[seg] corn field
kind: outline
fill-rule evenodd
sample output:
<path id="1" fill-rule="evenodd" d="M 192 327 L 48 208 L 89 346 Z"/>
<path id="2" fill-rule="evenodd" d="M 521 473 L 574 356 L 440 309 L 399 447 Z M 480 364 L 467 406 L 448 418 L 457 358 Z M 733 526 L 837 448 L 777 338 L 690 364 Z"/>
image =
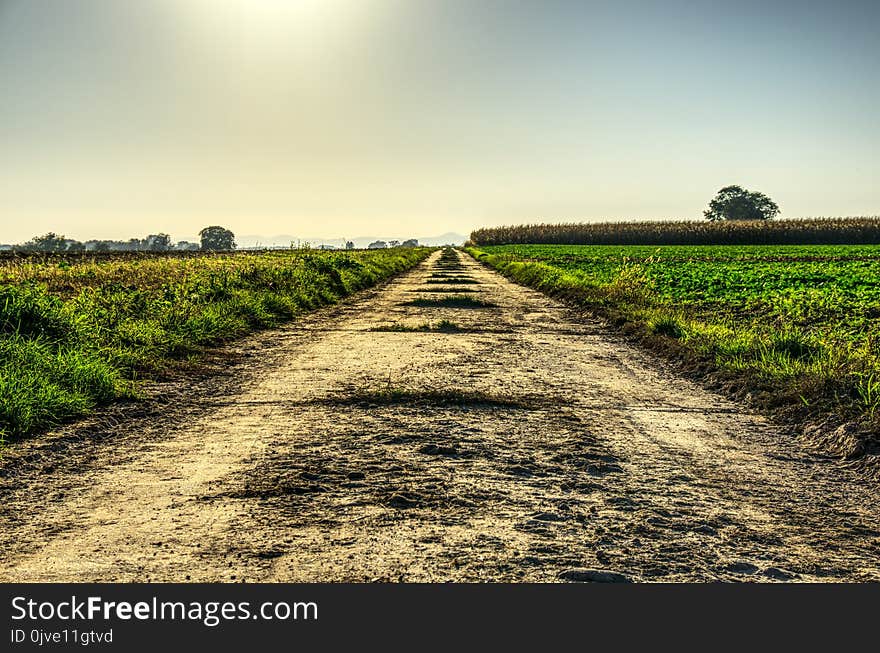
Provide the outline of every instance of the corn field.
<path id="1" fill-rule="evenodd" d="M 880 244 L 880 216 L 865 217 L 818 218 L 754 221 L 637 221 L 588 223 L 534 224 L 477 229 L 470 235 L 470 242 L 477 246 L 517 244 L 612 245 L 809 245 Z"/>

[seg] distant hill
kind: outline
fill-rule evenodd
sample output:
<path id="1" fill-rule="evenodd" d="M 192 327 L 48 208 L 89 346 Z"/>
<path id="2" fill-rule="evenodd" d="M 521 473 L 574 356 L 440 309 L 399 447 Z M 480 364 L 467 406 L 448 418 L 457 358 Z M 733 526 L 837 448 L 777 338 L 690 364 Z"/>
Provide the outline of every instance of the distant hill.
<path id="1" fill-rule="evenodd" d="M 239 248 L 266 247 L 288 247 L 293 243 L 307 243 L 314 247 L 318 247 L 322 245 L 329 245 L 339 248 L 344 248 L 346 238 L 303 238 L 286 234 L 282 234 L 269 237 L 257 235 L 248 235 L 236 236 L 236 242 Z M 449 244 L 462 245 L 468 237 L 453 232 L 449 232 L 438 236 L 416 237 L 421 245 L 436 246 Z M 408 235 L 400 236 L 365 236 L 350 238 L 357 248 L 365 248 L 371 243 L 378 240 L 388 242 L 392 240 L 404 241 L 414 236 Z"/>

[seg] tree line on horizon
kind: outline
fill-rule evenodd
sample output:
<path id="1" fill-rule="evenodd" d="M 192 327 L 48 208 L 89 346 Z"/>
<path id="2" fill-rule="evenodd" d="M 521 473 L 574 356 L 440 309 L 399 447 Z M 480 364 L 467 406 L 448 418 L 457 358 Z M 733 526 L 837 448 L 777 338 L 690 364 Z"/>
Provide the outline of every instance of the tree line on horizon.
<path id="1" fill-rule="evenodd" d="M 128 240 L 94 240 L 80 241 L 52 232 L 37 236 L 22 244 L 16 245 L 0 245 L 0 249 L 10 251 L 56 253 L 101 252 L 180 252 L 203 251 L 230 251 L 236 249 L 235 237 L 233 232 L 221 226 L 209 226 L 199 232 L 200 239 L 199 243 L 182 240 L 174 243 L 170 235 L 165 233 L 151 234 L 143 238 L 132 238 Z M 378 240 L 370 243 L 366 249 L 379 249 L 400 247 L 411 248 L 420 246 L 417 239 L 408 239 L 403 241 L 394 240 L 386 241 Z M 344 249 L 350 250 L 356 249 L 354 242 L 346 240 Z M 321 245 L 319 249 L 336 249 L 332 246 Z M 309 248 L 308 242 L 296 246 Z"/>
<path id="2" fill-rule="evenodd" d="M 198 243 L 183 240 L 173 243 L 170 235 L 165 233 L 151 234 L 143 238 L 132 238 L 128 240 L 100 240 L 96 239 L 81 241 L 52 232 L 37 236 L 22 244 L 8 246 L 5 248 L 14 251 L 58 253 L 95 252 L 160 252 L 183 251 L 227 251 L 236 249 L 235 236 L 231 230 L 218 226 L 208 226 L 199 232 L 200 241 Z"/>

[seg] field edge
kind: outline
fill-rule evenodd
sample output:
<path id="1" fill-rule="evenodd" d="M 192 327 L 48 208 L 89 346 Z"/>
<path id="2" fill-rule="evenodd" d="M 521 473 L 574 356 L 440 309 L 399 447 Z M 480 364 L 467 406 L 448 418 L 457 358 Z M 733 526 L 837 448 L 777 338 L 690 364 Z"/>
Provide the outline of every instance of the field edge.
<path id="1" fill-rule="evenodd" d="M 77 379 L 76 391 L 83 397 L 78 403 L 61 403 L 39 405 L 48 393 L 29 392 L 28 380 L 38 391 L 58 371 L 48 364 L 36 374 L 24 375 L 16 381 L 21 366 L 14 365 L 14 349 L 0 351 L 7 359 L 0 375 L 0 395 L 13 393 L 8 406 L 0 411 L 0 461 L 12 444 L 82 421 L 88 421 L 102 411 L 113 416 L 109 423 L 115 423 L 119 417 L 113 413 L 138 414 L 144 411 L 132 407 L 161 399 L 152 390 L 167 384 L 181 383 L 189 375 L 212 375 L 226 366 L 236 354 L 228 352 L 237 343 L 248 337 L 293 323 L 318 311 L 350 301 L 362 294 L 382 286 L 424 262 L 435 248 L 418 248 L 396 257 L 385 265 L 371 266 L 352 272 L 347 285 L 335 283 L 331 292 L 322 286 L 307 303 L 300 304 L 295 310 L 274 312 L 265 320 L 242 320 L 242 328 L 186 344 L 185 348 L 173 348 L 150 360 L 140 360 L 130 367 L 118 364 L 107 357 L 108 345 L 96 347 L 94 342 L 81 338 L 64 345 L 66 351 L 84 359 L 108 358 L 100 361 L 105 375 L 93 375 L 101 383 L 110 377 L 113 388 L 101 393 L 92 390 L 92 377 Z M 49 359 L 58 355 L 47 343 L 40 321 L 47 317 L 37 313 L 34 318 L 36 337 L 28 338 L 16 332 L 6 335 L 7 344 L 38 345 Z M 42 410 L 44 414 L 18 427 L 14 421 L 19 411 L 33 416 Z M 36 287 L 31 292 L 39 291 L 52 300 L 50 293 Z M 62 302 L 53 298 L 60 310 L 65 310 Z M 321 281 L 325 277 L 335 281 L 333 274 L 322 274 Z M 12 405 L 12 399 L 18 399 L 19 406 Z"/>

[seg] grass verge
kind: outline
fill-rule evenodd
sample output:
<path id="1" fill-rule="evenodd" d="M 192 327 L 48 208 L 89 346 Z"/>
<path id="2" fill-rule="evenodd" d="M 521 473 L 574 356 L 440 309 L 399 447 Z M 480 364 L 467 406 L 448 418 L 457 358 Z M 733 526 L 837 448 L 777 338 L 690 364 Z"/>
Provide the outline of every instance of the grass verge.
<path id="1" fill-rule="evenodd" d="M 332 303 L 408 269 L 425 259 L 431 250 L 422 248 L 340 253 L 300 251 L 117 260 L 46 261 L 10 260 L 0 266 L 0 441 L 4 442 L 85 414 L 101 404 L 137 395 L 137 380 L 155 375 L 172 362 L 197 357 L 205 347 L 215 346 L 258 329 L 269 328 L 311 310 Z"/>

